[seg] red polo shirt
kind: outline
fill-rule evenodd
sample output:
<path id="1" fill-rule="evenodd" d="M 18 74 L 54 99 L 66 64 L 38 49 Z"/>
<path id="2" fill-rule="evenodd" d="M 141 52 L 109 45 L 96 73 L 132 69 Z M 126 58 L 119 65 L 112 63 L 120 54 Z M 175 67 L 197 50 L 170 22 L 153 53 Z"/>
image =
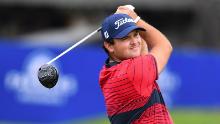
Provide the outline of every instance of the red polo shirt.
<path id="1" fill-rule="evenodd" d="M 99 82 L 100 80 L 100 86 L 102 90 L 105 100 L 107 111 L 108 116 L 112 124 L 173 124 L 172 120 L 166 107 L 160 91 L 157 83 L 156 82 L 158 76 L 156 62 L 154 56 L 150 55 L 141 56 L 123 61 L 119 63 L 106 61 L 106 65 L 103 68 L 100 73 Z"/>

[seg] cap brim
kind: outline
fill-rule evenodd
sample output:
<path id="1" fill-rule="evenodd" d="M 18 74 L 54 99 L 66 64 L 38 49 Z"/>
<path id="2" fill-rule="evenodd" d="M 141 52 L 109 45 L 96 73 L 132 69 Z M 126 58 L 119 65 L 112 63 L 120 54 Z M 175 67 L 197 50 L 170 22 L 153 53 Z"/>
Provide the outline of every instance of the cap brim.
<path id="1" fill-rule="evenodd" d="M 127 28 L 112 38 L 122 38 L 126 36 L 131 32 L 134 30 L 136 30 L 147 31 L 145 29 L 137 26 L 131 26 Z"/>

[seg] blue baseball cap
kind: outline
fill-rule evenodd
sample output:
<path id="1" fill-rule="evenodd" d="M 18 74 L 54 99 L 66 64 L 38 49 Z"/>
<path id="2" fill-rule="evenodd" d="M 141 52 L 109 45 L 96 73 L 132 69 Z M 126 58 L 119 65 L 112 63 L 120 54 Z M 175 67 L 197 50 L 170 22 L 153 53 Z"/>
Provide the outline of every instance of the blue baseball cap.
<path id="1" fill-rule="evenodd" d="M 115 38 L 122 38 L 128 35 L 131 31 L 136 30 L 147 31 L 144 28 L 138 27 L 132 18 L 126 14 L 114 14 L 109 16 L 103 21 L 101 31 L 102 37 L 104 41 L 109 41 Z"/>

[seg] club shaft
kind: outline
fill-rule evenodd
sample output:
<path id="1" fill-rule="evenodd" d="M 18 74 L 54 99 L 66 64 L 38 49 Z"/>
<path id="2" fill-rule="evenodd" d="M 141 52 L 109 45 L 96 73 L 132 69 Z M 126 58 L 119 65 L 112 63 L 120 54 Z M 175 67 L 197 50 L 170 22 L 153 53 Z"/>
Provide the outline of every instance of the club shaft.
<path id="1" fill-rule="evenodd" d="M 82 43 L 95 34 L 102 28 L 100 26 L 98 29 L 89 34 L 85 37 L 70 47 L 54 58 L 48 62 L 47 63 L 47 64 L 51 64 L 52 63 L 64 55 L 68 52 L 76 47 Z"/>

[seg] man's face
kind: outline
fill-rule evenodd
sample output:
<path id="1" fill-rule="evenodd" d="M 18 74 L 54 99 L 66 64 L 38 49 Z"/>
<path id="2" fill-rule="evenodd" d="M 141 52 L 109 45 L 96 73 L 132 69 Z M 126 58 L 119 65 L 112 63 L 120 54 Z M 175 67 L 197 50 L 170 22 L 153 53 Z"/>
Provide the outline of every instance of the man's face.
<path id="1" fill-rule="evenodd" d="M 110 55 L 112 58 L 113 59 L 117 61 L 121 61 L 127 59 L 139 56 L 141 55 L 141 38 L 138 31 L 136 30 L 135 30 L 131 32 L 125 37 L 120 39 L 114 39 L 114 45 L 113 43 L 110 47 L 109 53 L 110 51 Z"/>

